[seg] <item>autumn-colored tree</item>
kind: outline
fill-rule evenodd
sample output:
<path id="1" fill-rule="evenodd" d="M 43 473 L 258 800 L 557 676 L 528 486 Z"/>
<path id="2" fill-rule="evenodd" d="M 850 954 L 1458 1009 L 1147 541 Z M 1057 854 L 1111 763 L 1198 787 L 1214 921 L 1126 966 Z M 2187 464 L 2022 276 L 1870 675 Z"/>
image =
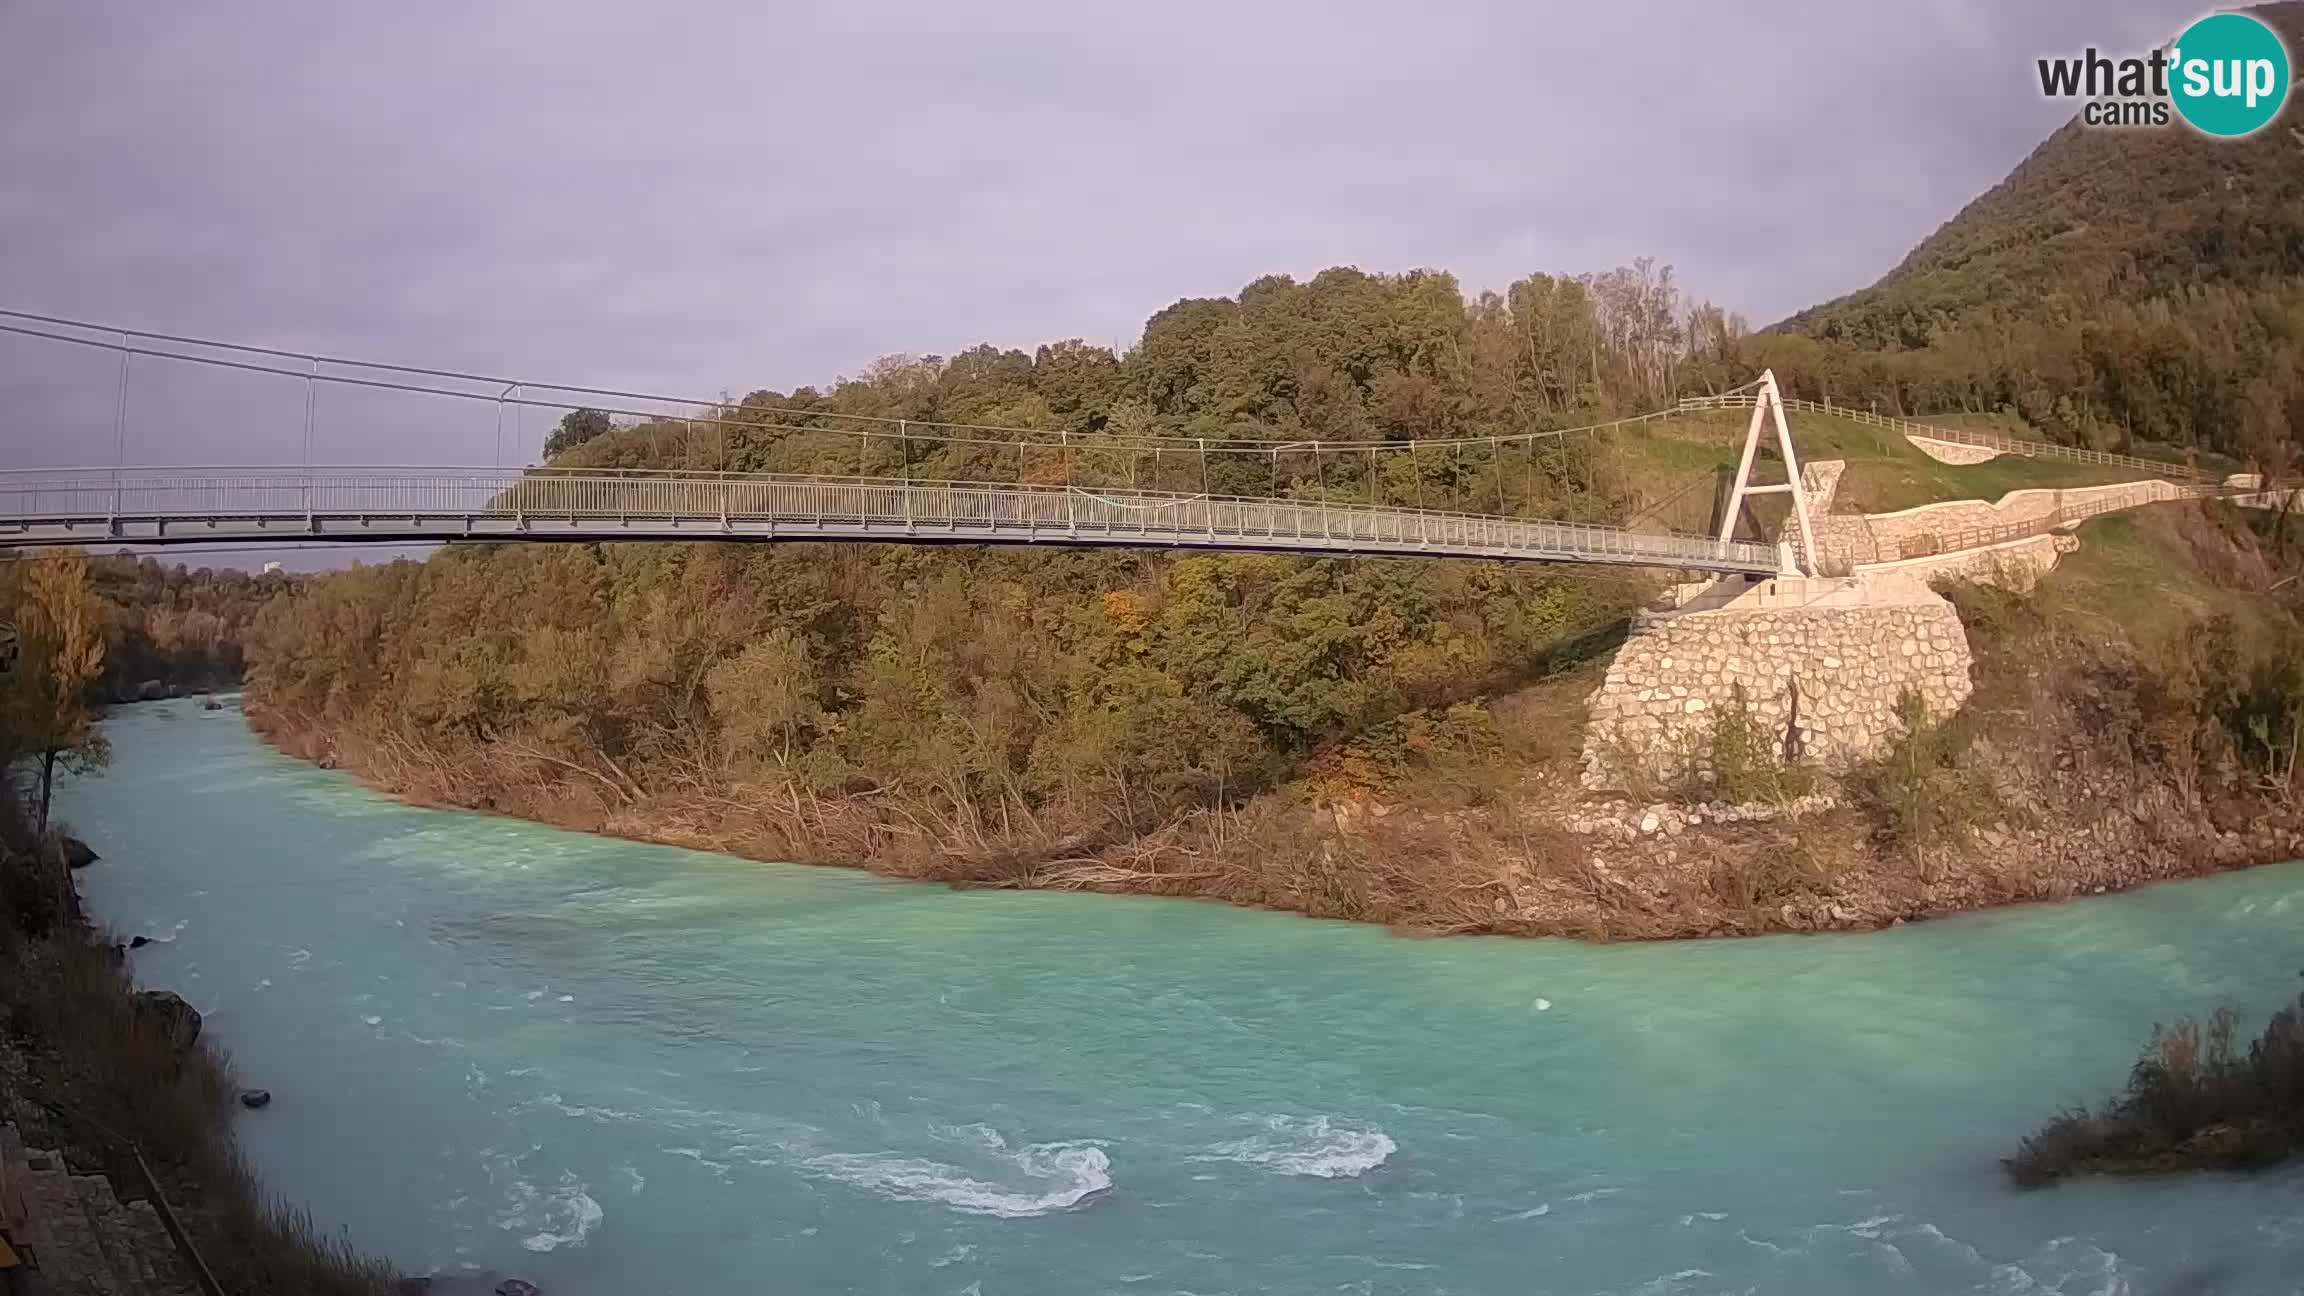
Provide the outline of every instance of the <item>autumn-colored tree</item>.
<path id="1" fill-rule="evenodd" d="M 278 572 L 254 575 L 230 569 L 189 568 L 123 552 L 88 558 L 89 579 L 101 607 L 105 644 L 103 670 L 93 690 L 100 700 L 135 701 L 151 683 L 186 691 L 233 687 L 243 675 L 243 638 L 260 605 L 295 589 L 297 578 Z"/>
<path id="2" fill-rule="evenodd" d="M 109 749 L 95 725 L 87 693 L 104 666 L 104 639 L 101 610 L 90 585 L 88 560 L 77 548 L 47 552 L 20 564 L 14 575 L 13 605 L 22 648 L 18 669 L 5 691 L 5 738 L 10 758 L 33 758 L 39 763 L 38 832 L 46 832 L 56 767 L 82 772 L 103 765 Z"/>

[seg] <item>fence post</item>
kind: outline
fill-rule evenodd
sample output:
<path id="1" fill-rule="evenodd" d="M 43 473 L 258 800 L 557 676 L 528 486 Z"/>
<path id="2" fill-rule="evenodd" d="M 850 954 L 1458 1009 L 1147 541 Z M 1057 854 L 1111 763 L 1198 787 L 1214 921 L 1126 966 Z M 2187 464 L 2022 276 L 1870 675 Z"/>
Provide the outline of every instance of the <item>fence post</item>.
<path id="1" fill-rule="evenodd" d="M 121 477 L 125 467 L 125 433 L 130 365 L 133 353 L 128 337 L 124 332 L 121 336 L 121 360 L 115 418 L 115 465 L 113 477 L 114 488 L 108 528 L 109 533 L 116 536 L 120 533 L 120 516 L 122 494 Z"/>
<path id="2" fill-rule="evenodd" d="M 901 466 L 906 530 L 909 535 L 914 531 L 913 499 L 909 469 L 909 448 L 908 421 L 899 419 Z"/>
<path id="3" fill-rule="evenodd" d="M 303 437 L 303 468 L 304 472 L 303 497 L 308 532 L 316 531 L 313 504 L 313 488 L 312 484 L 314 440 L 314 413 L 316 397 L 317 357 L 308 357 L 308 368 Z"/>
<path id="4" fill-rule="evenodd" d="M 1332 534 L 1327 493 L 1325 484 L 1324 463 L 1321 450 L 1321 443 L 1316 439 L 1311 443 L 1315 459 L 1316 483 L 1319 489 L 1321 502 L 1321 518 L 1323 539 L 1331 538 Z"/>
<path id="5" fill-rule="evenodd" d="M 1213 498 L 1211 493 L 1206 441 L 1205 437 L 1197 438 L 1202 480 L 1202 504 L 1204 523 L 1208 535 L 1212 538 L 1215 530 L 1213 523 Z"/>
<path id="6" fill-rule="evenodd" d="M 1415 489 L 1415 499 L 1417 503 L 1417 544 L 1423 544 L 1425 548 L 1434 541 L 1431 535 L 1431 519 L 1424 518 L 1424 461 L 1417 459 L 1417 444 L 1413 439 L 1408 444 L 1408 481 Z"/>

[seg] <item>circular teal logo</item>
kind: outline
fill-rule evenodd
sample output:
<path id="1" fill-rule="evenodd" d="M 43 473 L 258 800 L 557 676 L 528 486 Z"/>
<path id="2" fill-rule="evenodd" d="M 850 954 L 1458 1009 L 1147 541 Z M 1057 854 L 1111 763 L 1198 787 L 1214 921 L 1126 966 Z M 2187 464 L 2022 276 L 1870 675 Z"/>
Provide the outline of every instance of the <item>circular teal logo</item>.
<path id="1" fill-rule="evenodd" d="M 2169 95 L 2183 120 L 2206 134 L 2222 137 L 2246 136 L 2268 123 L 2280 110 L 2290 89 L 2291 69 L 2287 51 L 2276 33 L 2259 19 L 2240 13 L 2219 13 L 2200 19 L 2187 28 L 2170 49 Z"/>

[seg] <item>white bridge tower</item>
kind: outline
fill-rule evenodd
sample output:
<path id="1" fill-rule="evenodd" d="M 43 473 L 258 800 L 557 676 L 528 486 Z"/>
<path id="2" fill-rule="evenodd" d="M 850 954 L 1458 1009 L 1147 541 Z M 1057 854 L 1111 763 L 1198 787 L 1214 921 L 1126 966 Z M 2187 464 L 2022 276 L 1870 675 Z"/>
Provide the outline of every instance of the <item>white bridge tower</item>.
<path id="1" fill-rule="evenodd" d="M 1737 473 L 1723 515 L 1718 537 L 1723 544 L 1731 539 L 1744 514 L 1747 499 L 1752 495 L 1786 493 L 1792 498 L 1789 520 L 1797 535 L 1797 545 L 1780 538 L 1782 574 L 1816 576 L 1817 548 L 1811 527 L 1806 490 L 1802 480 L 1801 467 L 1787 424 L 1781 393 L 1772 370 L 1765 370 L 1759 379 Z M 1777 453 L 1785 468 L 1786 482 L 1754 485 L 1752 477 L 1765 423 L 1773 423 Z"/>

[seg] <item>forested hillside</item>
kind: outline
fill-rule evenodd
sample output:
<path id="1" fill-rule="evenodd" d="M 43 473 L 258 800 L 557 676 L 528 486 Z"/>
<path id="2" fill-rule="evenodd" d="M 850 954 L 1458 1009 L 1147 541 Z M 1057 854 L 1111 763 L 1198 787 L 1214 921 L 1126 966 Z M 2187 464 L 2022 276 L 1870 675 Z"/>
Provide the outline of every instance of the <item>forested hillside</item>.
<path id="1" fill-rule="evenodd" d="M 1432 748 L 1497 742 L 1480 698 L 1541 674 L 1551 652 L 1609 624 L 1639 592 L 1624 580 L 1522 566 L 921 549 L 613 546 L 450 550 L 431 561 L 331 575 L 263 617 L 251 645 L 258 698 L 290 727 L 376 740 L 404 783 L 437 790 L 550 785 L 600 818 L 667 788 L 755 786 L 780 809 L 782 850 L 815 855 L 850 829 L 947 850 L 1141 831 L 1184 809 L 1256 791 L 1323 752 L 1362 781 L 1393 775 Z M 1670 270 L 1647 262 L 1599 275 L 1534 277 L 1467 301 L 1451 275 L 1328 270 L 1307 283 L 1267 277 L 1229 298 L 1187 300 L 1156 314 L 1126 356 L 1071 340 L 1025 352 L 981 347 L 950 357 L 891 357 L 827 389 L 752 393 L 705 428 L 674 420 L 622 426 L 589 410 L 570 414 L 553 440 L 557 467 L 711 467 L 1007 480 L 1088 468 L 1111 439 L 1153 433 L 1268 443 L 1511 435 L 1667 404 L 1677 393 L 1736 384 L 1738 320 L 1680 297 Z M 1636 462 L 1549 445 L 1505 466 L 1485 448 L 1302 464 L 1251 455 L 1212 464 L 1207 485 L 1218 493 L 1278 491 L 1620 518 L 1648 503 L 1649 477 Z M 1065 431 L 1069 461 L 1010 447 L 816 432 L 840 415 Z"/>
<path id="2" fill-rule="evenodd" d="M 243 673 L 243 640 L 263 603 L 293 587 L 291 578 L 277 573 L 256 577 L 237 570 L 167 566 L 152 557 L 137 558 L 123 553 L 90 559 L 90 579 L 103 610 L 104 668 L 95 690 L 106 700 L 123 701 L 139 697 L 148 682 L 181 689 L 214 689 L 237 685 Z"/>
<path id="3" fill-rule="evenodd" d="M 981 346 L 947 357 L 890 356 L 828 388 L 753 392 L 732 415 L 788 425 L 831 413 L 1089 434 L 1160 435 L 1273 442 L 1508 436 L 1668 405 L 1678 394 L 1731 387 L 1749 379 L 1737 351 L 1744 321 L 1680 293 L 1671 268 L 1644 259 L 1629 267 L 1578 276 L 1538 274 L 1468 299 L 1453 275 L 1434 271 L 1379 275 L 1339 266 L 1300 284 L 1284 275 L 1258 279 L 1233 297 L 1185 299 L 1151 316 L 1137 345 L 1123 355 L 1073 339 L 1040 346 L 1032 353 Z M 578 414 L 554 440 L 555 463 L 583 466 L 662 464 L 668 457 L 710 462 L 721 449 L 677 422 L 618 429 L 596 414 Z M 745 439 L 729 467 L 806 467 L 815 442 L 762 435 Z M 842 445 L 846 458 L 825 462 L 827 470 L 856 471 L 853 447 Z"/>
<path id="4" fill-rule="evenodd" d="M 411 794 L 766 853 L 973 876 L 968 863 L 1020 852 L 1085 852 L 1284 783 L 1313 792 L 1378 787 L 1454 761 L 1506 772 L 1528 746 L 1572 741 L 1573 714 L 1505 724 L 1488 702 L 1597 647 L 1645 587 L 1625 578 L 1520 566 L 1062 551 L 699 546 L 457 547 L 430 560 L 328 575 L 266 608 L 251 633 L 252 692 L 264 721 L 285 745 L 334 756 Z M 550 444 L 553 465 L 1087 481 L 1104 453 L 1115 479 L 1179 489 L 1363 499 L 1654 523 L 1671 473 L 1703 478 L 1730 440 L 1647 439 L 1451 449 L 1413 455 L 1248 453 L 1198 467 L 1112 451 L 1116 439 L 1156 435 L 1274 445 L 1523 435 L 1666 406 L 1682 394 L 1729 389 L 1771 364 L 1799 393 L 1910 410 L 2013 408 L 2058 437 L 2173 440 L 2279 463 L 2304 410 L 2304 218 L 2296 201 L 2303 150 L 2281 130 L 2223 150 L 2183 132 L 2061 133 L 1876 288 L 1753 336 L 1732 313 L 1682 297 L 1670 269 L 1648 261 L 1595 275 L 1536 275 L 1468 299 L 1451 275 L 1330 269 L 1305 282 L 1268 276 L 1231 297 L 1187 299 L 1155 314 L 1125 354 L 1077 342 L 886 359 L 824 388 L 755 392 L 700 421 L 619 422 L 594 410 L 570 413 Z M 1037 448 L 886 433 L 933 422 L 1036 430 Z"/>
<path id="5" fill-rule="evenodd" d="M 2012 409 L 2061 440 L 2125 447 L 2141 439 L 2208 448 L 2239 458 L 2284 461 L 2304 420 L 2304 112 L 2294 92 L 2280 118 L 2244 140 L 2216 140 L 2186 128 L 2090 129 L 2072 121 L 2051 135 L 2005 181 L 1969 204 L 1874 286 L 1802 312 L 1756 340 L 1754 352 L 1806 393 L 1903 412 Z M 2304 3 L 2288 0 L 2253 10 L 2284 31 L 2291 49 L 2304 48 Z"/>

